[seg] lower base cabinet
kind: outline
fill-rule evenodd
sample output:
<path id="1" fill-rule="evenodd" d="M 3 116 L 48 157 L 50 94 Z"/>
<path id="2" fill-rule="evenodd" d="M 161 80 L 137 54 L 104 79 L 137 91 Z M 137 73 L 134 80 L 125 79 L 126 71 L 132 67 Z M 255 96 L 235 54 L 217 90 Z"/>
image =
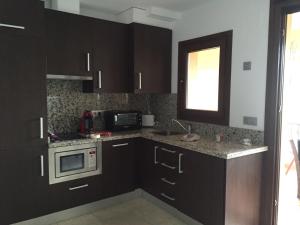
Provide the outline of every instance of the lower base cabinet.
<path id="1" fill-rule="evenodd" d="M 103 164 L 102 171 L 103 191 L 102 196 L 106 198 L 133 191 L 137 188 L 137 181 L 136 170 L 137 172 L 136 163 L 136 153 L 135 155 L 136 146 L 135 148 L 137 142 L 136 139 L 123 139 L 119 140 L 111 141 L 106 141 L 102 143 L 102 152 Z"/>
<path id="2" fill-rule="evenodd" d="M 211 156 L 169 145 L 155 142 L 149 140 L 143 139 L 140 149 L 140 172 L 141 188 L 152 195 L 158 198 L 194 219 L 205 225 L 255 225 L 259 224 L 259 213 L 261 182 L 261 176 L 262 154 L 256 154 L 228 160 Z"/>
<path id="3" fill-rule="evenodd" d="M 72 181 L 55 184 L 49 186 L 49 190 L 50 202 L 49 207 L 51 212 L 59 211 L 85 204 L 107 198 L 130 192 L 136 189 L 136 172 L 135 143 L 136 143 L 135 139 L 121 139 L 123 140 L 111 141 L 106 141 L 102 143 L 102 174 Z"/>
<path id="4" fill-rule="evenodd" d="M 178 209 L 178 210 L 205 225 L 255 225 L 259 224 L 262 154 L 256 154 L 228 160 L 206 155 L 197 152 L 141 138 L 104 141 L 102 145 L 102 174 L 72 181 L 49 185 L 48 166 L 45 162 L 45 176 L 40 175 L 40 156 L 43 154 L 47 163 L 47 151 L 39 149 L 6 151 L 0 151 L 0 174 L 5 183 L 0 190 L 1 195 L 0 208 L 1 212 L 0 217 L 1 225 L 6 225 L 78 206 L 133 191 L 137 188 L 141 188 L 155 197 Z"/>
<path id="5" fill-rule="evenodd" d="M 47 197 L 48 179 L 46 173 L 42 177 L 40 164 L 41 156 L 47 157 L 46 145 L 43 147 L 18 148 L 0 151 L 0 175 L 1 179 L 0 196 L 0 225 L 6 225 L 25 220 L 37 217 L 43 214 L 47 213 L 46 207 L 47 201 Z"/>

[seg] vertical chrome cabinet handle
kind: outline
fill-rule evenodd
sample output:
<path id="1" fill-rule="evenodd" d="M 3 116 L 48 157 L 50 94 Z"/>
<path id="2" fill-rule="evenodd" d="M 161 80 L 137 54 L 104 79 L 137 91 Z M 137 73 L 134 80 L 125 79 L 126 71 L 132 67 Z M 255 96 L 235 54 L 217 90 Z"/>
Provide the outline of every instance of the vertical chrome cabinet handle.
<path id="1" fill-rule="evenodd" d="M 41 173 L 41 177 L 44 177 L 44 156 L 42 155 L 40 155 L 40 164 L 41 168 L 40 169 Z"/>
<path id="2" fill-rule="evenodd" d="M 98 71 L 98 88 L 101 89 L 102 87 L 102 71 Z"/>
<path id="3" fill-rule="evenodd" d="M 157 146 L 155 146 L 154 149 L 154 164 L 158 164 L 159 163 L 157 159 L 157 151 L 159 147 Z"/>
<path id="4" fill-rule="evenodd" d="M 139 90 L 142 90 L 142 73 L 141 72 L 137 75 L 139 75 Z"/>
<path id="5" fill-rule="evenodd" d="M 87 53 L 87 71 L 90 72 L 90 53 Z"/>
<path id="6" fill-rule="evenodd" d="M 43 139 L 44 137 L 44 123 L 43 125 L 44 121 L 43 117 L 40 117 L 40 139 Z"/>
<path id="7" fill-rule="evenodd" d="M 180 152 L 179 157 L 178 164 L 179 162 L 178 169 L 178 173 L 181 174 L 183 173 L 182 166 L 182 162 L 183 154 L 181 153 Z"/>
<path id="8" fill-rule="evenodd" d="M 14 25 L 10 24 L 0 23 L 0 27 L 12 28 L 17 29 L 25 30 L 25 27 L 23 26 Z"/>

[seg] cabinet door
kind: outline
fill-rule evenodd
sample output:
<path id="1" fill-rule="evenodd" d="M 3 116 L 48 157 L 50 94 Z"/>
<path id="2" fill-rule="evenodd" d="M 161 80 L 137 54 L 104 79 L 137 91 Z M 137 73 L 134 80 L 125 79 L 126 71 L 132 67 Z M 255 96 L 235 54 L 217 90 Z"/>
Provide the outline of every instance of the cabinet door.
<path id="1" fill-rule="evenodd" d="M 103 177 L 103 191 L 104 197 L 109 197 L 129 192 L 135 190 L 137 183 L 135 165 L 135 139 L 123 139 L 121 140 L 103 142 L 103 153 L 102 151 L 103 163 L 102 171 Z"/>
<path id="2" fill-rule="evenodd" d="M 179 164 L 181 167 L 182 173 L 178 174 L 177 191 L 176 195 L 177 199 L 177 209 L 189 216 L 202 223 L 208 225 L 220 225 L 224 223 L 225 188 L 225 160 L 219 159 L 215 157 L 212 157 L 195 152 L 181 149 L 179 155 Z"/>
<path id="3" fill-rule="evenodd" d="M 171 89 L 171 55 L 172 35 L 172 31 L 167 29 L 145 25 L 139 24 L 132 24 L 131 27 L 133 35 L 133 68 L 132 75 L 134 75 L 135 87 L 135 92 L 140 93 L 170 93 Z"/>
<path id="4" fill-rule="evenodd" d="M 0 219 L 0 223 L 4 225 L 29 219 L 43 215 L 48 212 L 47 200 L 47 196 L 48 177 L 45 163 L 45 171 L 43 177 L 41 166 L 41 155 L 43 155 L 46 163 L 47 157 L 46 145 L 46 147 L 25 149 L 26 148 L 15 149 L 8 151 L 0 151 L 0 176 L 2 181 L 0 191 L 0 198 L 1 196 L 0 207 L 1 212 Z"/>
<path id="5" fill-rule="evenodd" d="M 38 0 L 28 0 L 24 1 L 16 0 L 0 0 L 0 31 L 5 31 L 5 32 L 22 34 L 33 35 L 41 35 L 43 32 L 43 26 L 42 21 L 44 8 L 42 3 Z"/>
<path id="6" fill-rule="evenodd" d="M 0 122 L 1 126 L 0 137 L 0 150 L 7 150 L 13 148 L 39 146 L 47 143 L 46 95 L 45 64 L 45 60 L 43 48 L 43 44 L 39 38 L 28 37 L 19 35 L 9 35 L 5 32 L 1 32 L 0 39 L 0 67 L 1 72 L 0 81 L 0 91 L 1 113 Z M 42 122 L 40 118 L 43 118 Z"/>
<path id="7" fill-rule="evenodd" d="M 46 10 L 45 18 L 46 22 L 47 48 L 47 73 L 57 75 L 92 76 L 92 58 L 93 54 L 92 49 L 92 40 L 91 36 L 92 30 L 92 23 L 89 18 L 86 17 L 68 13 L 51 10 Z"/>
<path id="8" fill-rule="evenodd" d="M 129 50 L 129 37 L 128 32 L 129 30 L 127 25 L 123 24 L 100 20 L 96 20 L 94 24 L 93 35 L 93 41 L 94 53 L 93 57 L 94 71 L 94 77 L 93 88 L 95 92 L 110 93 L 122 93 L 131 92 L 133 84 L 129 78 L 129 56 L 128 58 Z"/>
<path id="9" fill-rule="evenodd" d="M 142 189 L 156 197 L 160 197 L 160 158 L 159 151 L 157 143 L 149 140 L 143 139 L 142 140 L 140 148 L 140 149 L 137 150 L 139 155 L 139 162 L 140 180 L 140 184 Z"/>

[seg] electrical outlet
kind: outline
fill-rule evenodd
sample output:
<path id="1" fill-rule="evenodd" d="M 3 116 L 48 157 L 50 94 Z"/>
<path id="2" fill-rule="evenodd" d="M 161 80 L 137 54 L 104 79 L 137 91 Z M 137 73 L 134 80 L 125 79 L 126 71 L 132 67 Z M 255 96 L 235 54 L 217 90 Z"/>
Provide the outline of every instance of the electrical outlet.
<path id="1" fill-rule="evenodd" d="M 252 67 L 252 62 L 250 61 L 246 61 L 248 62 L 244 62 L 243 65 L 243 70 L 246 71 L 250 71 Z"/>
<path id="2" fill-rule="evenodd" d="M 243 119 L 243 123 L 244 125 L 257 126 L 258 121 L 257 117 L 252 117 L 244 116 Z"/>

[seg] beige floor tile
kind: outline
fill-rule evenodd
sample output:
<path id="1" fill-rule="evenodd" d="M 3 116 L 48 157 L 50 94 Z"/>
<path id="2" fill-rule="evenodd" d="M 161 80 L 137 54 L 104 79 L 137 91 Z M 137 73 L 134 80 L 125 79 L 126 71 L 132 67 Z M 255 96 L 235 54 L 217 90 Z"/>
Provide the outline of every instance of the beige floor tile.
<path id="1" fill-rule="evenodd" d="M 83 216 L 59 223 L 56 225 L 187 225 L 164 210 L 145 200 L 141 198 L 133 200 L 110 207 L 102 209 L 94 213 L 89 215 Z"/>
<path id="2" fill-rule="evenodd" d="M 84 216 L 83 216 L 71 219 L 71 220 L 64 221 L 57 224 L 58 225 L 102 225 L 101 223 L 95 216 L 91 215 L 86 215 Z"/>

